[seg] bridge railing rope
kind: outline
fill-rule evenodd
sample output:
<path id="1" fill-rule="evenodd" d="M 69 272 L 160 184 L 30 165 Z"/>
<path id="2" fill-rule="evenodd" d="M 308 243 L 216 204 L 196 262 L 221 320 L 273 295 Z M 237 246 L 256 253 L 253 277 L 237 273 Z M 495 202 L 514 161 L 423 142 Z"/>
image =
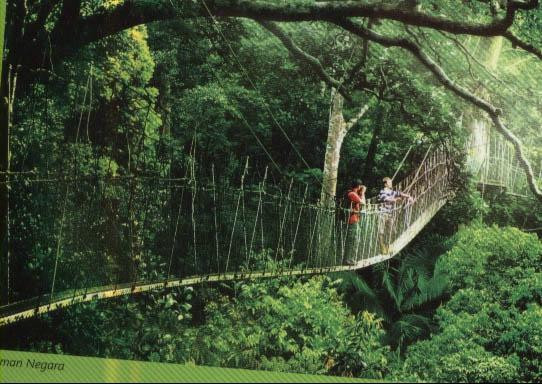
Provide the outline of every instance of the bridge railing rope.
<path id="1" fill-rule="evenodd" d="M 470 170 L 477 179 L 480 185 L 484 187 L 492 187 L 499 188 L 508 194 L 525 197 L 532 196 L 528 184 L 524 170 L 520 166 L 512 144 L 507 141 L 489 125 L 480 122 L 476 130 L 472 134 L 467 144 L 468 160 L 467 164 Z"/>

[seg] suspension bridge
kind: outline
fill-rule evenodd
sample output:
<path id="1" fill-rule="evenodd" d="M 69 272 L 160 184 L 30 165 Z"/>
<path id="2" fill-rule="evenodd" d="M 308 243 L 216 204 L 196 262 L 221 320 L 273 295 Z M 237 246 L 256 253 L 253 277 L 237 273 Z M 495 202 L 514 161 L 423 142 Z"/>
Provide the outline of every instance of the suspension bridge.
<path id="1" fill-rule="evenodd" d="M 257 179 L 248 173 L 248 163 L 235 184 L 216 180 L 214 166 L 208 176 L 209 183 L 201 183 L 193 161 L 187 167 L 186 177 L 180 178 L 78 176 L 72 179 L 64 177 L 32 183 L 28 175 L 11 180 L 13 192 L 36 195 L 37 220 L 53 217 L 57 224 L 49 244 L 32 244 L 35 254 L 53 256 L 46 259 L 31 255 L 26 262 L 34 264 L 33 275 L 17 275 L 18 270 L 12 267 L 11 285 L 24 279 L 24 286 L 35 288 L 32 297 L 18 297 L 16 287 L 11 288 L 10 303 L 0 306 L 0 327 L 80 303 L 209 282 L 327 273 L 359 269 L 388 260 L 404 249 L 454 195 L 453 164 L 456 158 L 443 147 L 428 151 L 422 161 L 396 188 L 413 196 L 413 202 L 400 202 L 390 211 L 370 198 L 362 210 L 358 237 L 353 238 L 346 222 L 348 207 L 322 205 L 309 199 L 306 186 L 298 189 L 292 182 L 281 190 L 269 181 L 267 171 Z M 493 131 L 479 129 L 474 132 L 467 146 L 466 165 L 482 185 L 496 185 L 515 195 L 528 195 L 527 180 L 519 169 L 511 147 Z M 354 262 L 346 263 L 346 248 L 354 242 Z M 56 207 L 38 205 L 46 196 L 59 202 Z M 34 241 L 33 233 L 28 233 L 28 242 Z"/>

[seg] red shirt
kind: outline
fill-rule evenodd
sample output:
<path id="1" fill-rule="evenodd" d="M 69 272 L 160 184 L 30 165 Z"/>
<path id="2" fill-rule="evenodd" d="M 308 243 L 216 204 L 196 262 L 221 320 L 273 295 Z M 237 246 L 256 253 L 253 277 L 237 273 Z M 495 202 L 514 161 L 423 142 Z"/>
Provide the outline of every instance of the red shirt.
<path id="1" fill-rule="evenodd" d="M 347 195 L 348 199 L 350 203 L 350 214 L 348 222 L 348 224 L 354 224 L 358 222 L 359 222 L 360 216 L 359 212 L 361 208 L 361 205 L 364 203 L 362 199 L 358 194 L 358 193 L 353 191 L 349 191 Z"/>

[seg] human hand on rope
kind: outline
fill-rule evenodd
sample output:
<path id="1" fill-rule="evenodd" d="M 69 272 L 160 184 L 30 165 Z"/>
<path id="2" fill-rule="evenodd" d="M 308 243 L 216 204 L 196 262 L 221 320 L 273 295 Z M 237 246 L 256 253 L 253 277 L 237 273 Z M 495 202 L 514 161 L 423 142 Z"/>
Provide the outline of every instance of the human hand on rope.
<path id="1" fill-rule="evenodd" d="M 412 204 L 416 201 L 415 200 L 412 196 L 405 194 L 399 197 L 394 199 L 395 202 L 404 201 L 406 201 L 406 204 L 407 206 Z"/>

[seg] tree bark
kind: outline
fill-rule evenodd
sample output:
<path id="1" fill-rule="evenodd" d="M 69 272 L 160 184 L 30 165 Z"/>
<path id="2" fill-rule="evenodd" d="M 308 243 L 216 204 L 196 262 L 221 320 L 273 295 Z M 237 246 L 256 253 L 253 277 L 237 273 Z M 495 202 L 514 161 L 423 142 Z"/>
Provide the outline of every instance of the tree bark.
<path id="1" fill-rule="evenodd" d="M 375 164 L 375 159 L 378 148 L 378 145 L 382 131 L 383 115 L 383 107 L 380 103 L 378 106 L 377 116 L 375 124 L 373 131 L 373 135 L 369 146 L 365 160 L 365 164 L 363 174 L 362 176 L 363 180 L 366 180 L 372 176 L 373 172 L 373 168 Z"/>
<path id="2" fill-rule="evenodd" d="M 519 47 L 526 51 L 531 53 L 537 57 L 538 59 L 542 60 L 542 51 L 540 48 L 536 47 L 533 45 L 522 40 L 510 31 L 507 31 L 502 35 L 509 40 L 513 47 L 515 48 Z"/>
<path id="3" fill-rule="evenodd" d="M 2 305 L 8 303 L 9 283 L 9 258 L 8 247 L 9 197 L 8 182 L 9 160 L 9 93 L 7 85 L 8 69 L 5 65 L 2 69 L 2 60 L 0 60 L 0 245 L 1 277 L 0 301 Z M 0 0 L 0 58 L 3 58 L 6 0 Z"/>
<path id="4" fill-rule="evenodd" d="M 320 201 L 320 204 L 327 207 L 334 205 L 334 199 L 336 195 L 336 190 L 339 164 L 340 160 L 340 153 L 345 136 L 349 131 L 366 112 L 368 108 L 367 104 L 362 107 L 357 115 L 347 123 L 344 118 L 343 113 L 343 97 L 336 89 L 332 88 L 331 107 L 327 140 L 323 172 L 323 177 Z"/>
<path id="5" fill-rule="evenodd" d="M 467 34 L 483 36 L 494 36 L 503 34 L 513 23 L 517 11 L 534 9 L 538 4 L 538 0 L 520 1 L 509 1 L 505 14 L 501 17 L 497 17 L 489 23 L 473 23 L 455 20 L 422 12 L 415 9 L 407 9 L 396 4 L 369 3 L 354 1 L 326 1 L 293 5 L 252 0 L 206 0 L 204 4 L 197 2 L 185 2 L 176 6 L 171 0 L 154 1 L 134 0 L 126 0 L 116 7 L 78 20 L 77 27 L 78 33 L 74 35 L 64 35 L 62 39 L 84 42 L 94 41 L 134 26 L 155 21 L 191 17 L 208 17 L 211 12 L 214 16 L 231 17 L 244 17 L 256 20 L 297 21 L 325 20 L 331 17 L 363 17 L 398 21 L 410 25 L 436 29 L 456 34 Z"/>
<path id="6" fill-rule="evenodd" d="M 347 132 L 345 128 L 346 124 L 343 115 L 343 97 L 332 87 L 331 104 L 331 108 L 329 121 L 324 164 L 322 185 L 320 201 L 322 205 L 329 206 L 333 205 L 336 194 L 336 186 L 338 173 L 338 169 L 340 157 L 340 152 L 344 138 Z"/>
<path id="7" fill-rule="evenodd" d="M 318 219 L 317 225 L 319 234 L 318 249 L 318 256 L 320 265 L 331 265 L 333 256 L 335 252 L 332 239 L 335 225 L 335 201 L 338 170 L 340 159 L 340 153 L 343 142 L 346 135 L 349 131 L 365 113 L 368 109 L 368 105 L 364 105 L 356 116 L 347 123 L 344 118 L 343 113 L 343 109 L 344 99 L 337 89 L 331 88 L 331 102 L 330 115 L 323 172 L 323 176 L 320 201 L 319 206 L 323 209 Z"/>
<path id="8" fill-rule="evenodd" d="M 35 20 L 28 25 L 29 32 L 19 44 L 25 52 L 23 64 L 29 67 L 39 65 L 45 53 L 53 53 L 50 62 L 59 62 L 79 47 L 138 25 L 159 21 L 186 18 L 218 16 L 223 17 L 243 17 L 255 20 L 284 21 L 294 22 L 305 21 L 323 21 L 340 18 L 359 17 L 363 18 L 392 20 L 408 25 L 434 29 L 455 34 L 466 34 L 478 36 L 496 36 L 505 34 L 513 23 L 519 10 L 534 10 L 538 5 L 538 0 L 509 0 L 503 14 L 486 23 L 468 22 L 431 14 L 415 9 L 408 9 L 398 4 L 368 3 L 356 1 L 329 1 L 300 3 L 296 5 L 256 0 L 207 0 L 200 2 L 161 0 L 157 1 L 137 0 L 125 0 L 118 5 L 87 16 L 79 14 L 81 0 L 64 0 L 59 18 L 49 38 L 46 33 L 42 33 L 36 38 L 37 31 L 45 31 L 44 23 L 53 8 L 59 4 L 60 0 L 45 0 Z"/>

